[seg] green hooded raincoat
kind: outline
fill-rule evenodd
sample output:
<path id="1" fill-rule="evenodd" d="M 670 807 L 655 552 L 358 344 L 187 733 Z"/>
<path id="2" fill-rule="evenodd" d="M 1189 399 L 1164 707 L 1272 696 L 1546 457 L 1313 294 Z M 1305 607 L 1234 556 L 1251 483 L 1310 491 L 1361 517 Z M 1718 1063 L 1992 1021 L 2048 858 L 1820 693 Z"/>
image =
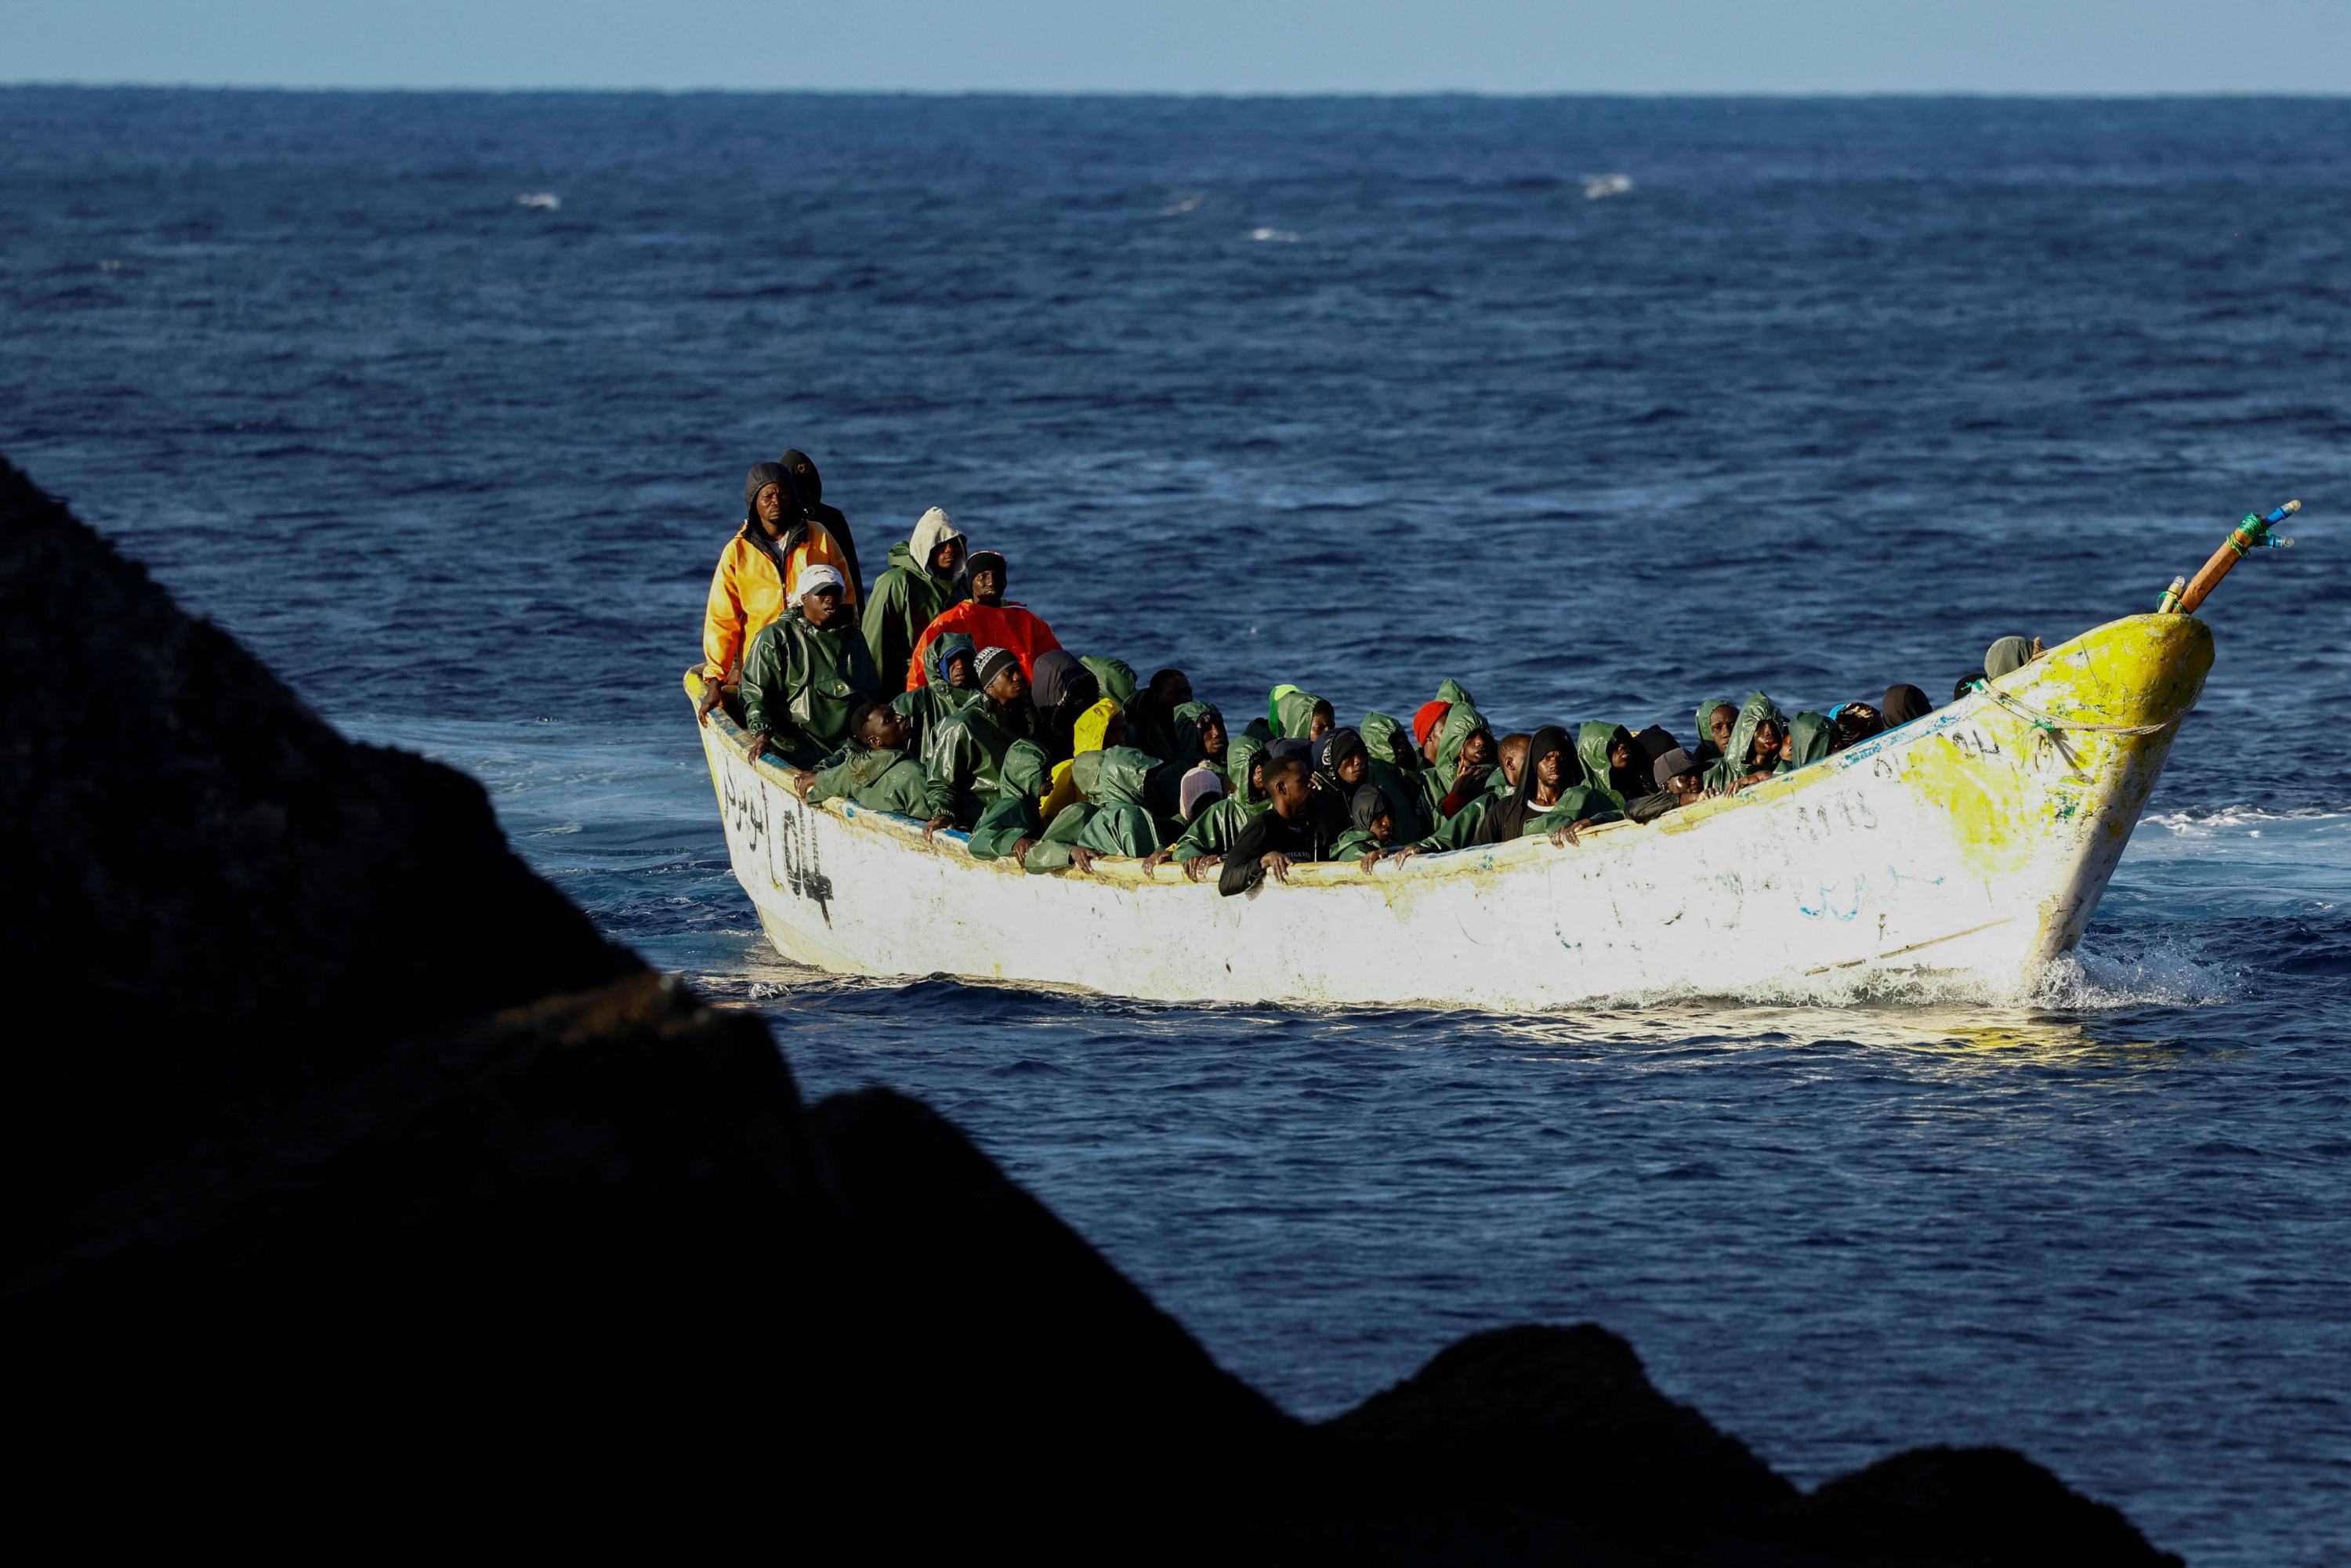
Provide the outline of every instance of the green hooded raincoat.
<path id="1" fill-rule="evenodd" d="M 875 668 L 893 688 L 903 685 L 914 643 L 939 613 L 967 595 L 968 589 L 953 577 L 941 577 L 929 570 L 929 559 L 946 542 L 965 537 L 943 513 L 935 509 L 919 521 L 911 538 L 890 548 L 888 568 L 877 578 L 861 613 L 863 636 Z"/>
<path id="2" fill-rule="evenodd" d="M 889 812 L 923 820 L 926 802 L 926 780 L 921 766 L 898 748 L 868 749 L 852 747 L 844 759 L 817 773 L 807 799 L 812 804 L 844 796 L 862 809 Z"/>
<path id="3" fill-rule="evenodd" d="M 967 847 L 973 858 L 986 860 L 1007 856 L 1020 838 L 1038 839 L 1042 831 L 1039 801 L 1047 785 L 1050 769 L 1046 753 L 1033 742 L 1020 739 L 1008 747 L 999 770 L 1006 792 L 987 807 L 969 831 Z"/>
<path id="4" fill-rule="evenodd" d="M 982 697 L 949 717 L 925 748 L 926 810 L 930 816 L 951 816 L 959 825 L 974 825 L 984 809 L 1005 791 L 1001 768 L 1010 745 L 1027 737 L 1015 733 L 1001 718 L 994 701 Z"/>
<path id="5" fill-rule="evenodd" d="M 1814 711 L 1801 711 L 1789 722 L 1788 732 L 1793 742 L 1793 757 L 1783 765 L 1783 770 L 1792 770 L 1827 757 L 1834 726 L 1828 716 Z"/>
<path id="6" fill-rule="evenodd" d="M 796 607 L 759 632 L 745 659 L 741 685 L 747 730 L 769 735 L 773 749 L 797 768 L 815 767 L 847 740 L 850 717 L 859 703 L 877 699 L 883 690 L 862 640 L 848 626 L 845 613 L 823 630 L 810 625 Z"/>
<path id="7" fill-rule="evenodd" d="M 1269 696 L 1268 717 L 1275 737 L 1303 739 L 1311 737 L 1313 709 L 1321 699 L 1293 685 L 1284 684 L 1273 687 Z"/>
<path id="8" fill-rule="evenodd" d="M 1462 750 L 1472 735 L 1483 731 L 1490 735 L 1490 727 L 1464 694 L 1452 706 L 1437 731 L 1438 747 L 1436 766 L 1423 769 L 1419 778 L 1420 794 L 1426 819 L 1432 825 L 1441 825 L 1446 820 L 1442 803 L 1455 784 L 1455 772 Z M 1443 687 L 1458 693 L 1461 689 L 1449 679 Z"/>
<path id="9" fill-rule="evenodd" d="M 1608 753 L 1611 741 L 1622 727 L 1606 721 L 1591 721 L 1581 725 L 1576 731 L 1576 755 L 1582 768 L 1582 783 L 1605 800 L 1614 812 L 1621 814 L 1626 803 L 1624 796 L 1613 787 Z"/>
<path id="10" fill-rule="evenodd" d="M 1767 718 L 1785 732 L 1787 722 L 1783 714 L 1765 692 L 1753 692 L 1741 707 L 1729 752 L 1708 766 L 1704 779 L 1708 789 L 1719 790 L 1754 771 L 1780 771 L 1781 765 L 1775 758 L 1767 763 L 1750 766 L 1746 762 L 1758 728 Z"/>
<path id="11" fill-rule="evenodd" d="M 1144 796 L 1150 775 L 1161 766 L 1160 760 L 1129 746 L 1080 754 L 1072 764 L 1078 784 L 1092 807 L 1075 843 L 1101 854 L 1140 859 L 1159 848 L 1159 835 Z"/>
<path id="12" fill-rule="evenodd" d="M 1248 788 L 1251 759 L 1263 749 L 1264 742 L 1246 733 L 1230 738 L 1228 748 L 1232 768 L 1233 792 L 1213 803 L 1186 827 L 1173 847 L 1172 858 L 1180 863 L 1205 854 L 1223 854 L 1249 821 L 1271 804 L 1261 789 L 1250 792 Z"/>
<path id="13" fill-rule="evenodd" d="M 946 719 L 979 699 L 982 694 L 976 687 L 956 688 L 947 684 L 943 661 L 959 652 L 977 655 L 972 638 L 965 632 L 948 632 L 935 639 L 925 652 L 925 660 L 927 682 L 924 686 L 893 696 L 891 706 L 912 724 L 915 731 L 911 743 L 926 768 L 931 749 Z"/>

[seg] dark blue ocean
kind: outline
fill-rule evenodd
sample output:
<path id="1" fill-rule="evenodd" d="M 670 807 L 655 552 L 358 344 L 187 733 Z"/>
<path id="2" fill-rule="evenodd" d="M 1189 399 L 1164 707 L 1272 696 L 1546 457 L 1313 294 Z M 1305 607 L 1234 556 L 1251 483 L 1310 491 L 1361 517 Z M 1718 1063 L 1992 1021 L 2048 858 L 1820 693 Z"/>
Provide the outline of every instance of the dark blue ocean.
<path id="1" fill-rule="evenodd" d="M 1803 1482 L 1928 1441 L 2012 1443 L 2199 1563 L 2316 1563 L 2351 1559 L 2351 122 L 2339 100 L 1296 100 L 363 95 L 0 89 L 0 448 L 259 653 L 349 734 L 419 747 L 482 779 L 519 849 L 622 942 L 771 1023 L 810 1095 L 882 1081 L 942 1108 L 1243 1375 L 1310 1416 L 1350 1406 L 1480 1325 L 1595 1318 L 1630 1335 L 1656 1377 Z M 2004 632 L 2059 639 L 2154 601 L 2247 510 L 2302 497 L 2301 544 L 2250 560 L 2211 601 L 2220 662 L 2077 965 L 2034 1008 L 1899 1007 L 1772 996 L 1533 1017 L 1170 1008 L 961 986 L 845 983 L 778 962 L 732 878 L 680 680 L 746 467 L 794 444 L 813 453 L 870 565 L 932 504 L 1012 558 L 1014 587 L 1077 651 L 1177 665 L 1234 714 L 1279 680 L 1401 713 L 1452 674 L 1512 726 L 1604 715 L 1687 730 L 1698 699 L 1757 687 L 1812 707 L 1913 681 L 1939 697 Z M 57 670 L 55 700 L 109 707 L 135 751 L 137 671 Z"/>

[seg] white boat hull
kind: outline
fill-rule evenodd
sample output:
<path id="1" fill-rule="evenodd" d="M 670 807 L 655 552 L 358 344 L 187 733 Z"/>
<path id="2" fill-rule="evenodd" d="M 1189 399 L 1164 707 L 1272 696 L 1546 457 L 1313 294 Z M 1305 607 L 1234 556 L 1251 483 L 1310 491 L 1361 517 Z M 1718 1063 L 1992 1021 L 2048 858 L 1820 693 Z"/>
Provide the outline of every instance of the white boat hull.
<path id="1" fill-rule="evenodd" d="M 2004 998 L 2031 993 L 2088 923 L 2212 660 L 2210 632 L 2191 616 L 2137 616 L 2099 628 L 1993 685 L 2008 704 L 1984 694 L 1734 798 L 1687 808 L 1650 825 L 1610 824 L 1562 849 L 1541 838 L 1380 866 L 1315 865 L 1233 899 L 1165 865 L 1147 880 L 1134 860 L 1043 876 L 969 857 L 958 832 L 926 842 L 911 821 L 839 803 L 804 805 L 775 766 L 744 759 L 741 731 L 716 713 L 702 732 L 736 873 L 784 956 L 837 973 L 904 977 L 939 974 L 1188 1002 L 1428 1005 L 1531 1010 L 1623 995 L 1855 995 L 1927 985 Z M 2020 709 L 2060 722 L 2053 733 Z"/>

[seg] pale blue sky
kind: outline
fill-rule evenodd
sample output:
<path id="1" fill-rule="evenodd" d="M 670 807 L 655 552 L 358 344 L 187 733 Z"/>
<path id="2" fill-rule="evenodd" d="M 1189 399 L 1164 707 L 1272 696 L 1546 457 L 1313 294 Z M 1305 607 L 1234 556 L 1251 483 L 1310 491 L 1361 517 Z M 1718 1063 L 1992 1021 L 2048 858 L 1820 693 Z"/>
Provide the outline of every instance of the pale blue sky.
<path id="1" fill-rule="evenodd" d="M 825 5 L 726 0 L 0 0 L 0 80 L 377 87 L 590 87 L 1071 91 L 1284 92 L 1471 90 L 1491 92 L 2342 92 L 2351 88 L 2351 0 L 1190 0 L 1184 4 L 1121 4 L 1112 0 L 849 0 Z"/>

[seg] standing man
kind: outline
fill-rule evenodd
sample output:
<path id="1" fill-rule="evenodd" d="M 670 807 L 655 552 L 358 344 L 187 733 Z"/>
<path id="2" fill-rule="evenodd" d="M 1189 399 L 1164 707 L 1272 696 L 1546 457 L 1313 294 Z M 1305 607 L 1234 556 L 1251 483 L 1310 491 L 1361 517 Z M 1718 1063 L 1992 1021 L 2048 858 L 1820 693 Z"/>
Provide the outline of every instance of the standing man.
<path id="1" fill-rule="evenodd" d="M 798 449 L 788 449 L 780 460 L 791 476 L 793 485 L 803 503 L 808 518 L 825 527 L 846 557 L 845 579 L 852 599 L 862 606 L 868 596 L 857 547 L 846 517 L 840 509 L 822 502 L 822 481 L 811 458 Z"/>
<path id="2" fill-rule="evenodd" d="M 741 685 L 748 737 L 744 754 L 754 761 L 770 746 L 796 768 L 814 768 L 849 737 L 852 719 L 859 706 L 879 699 L 883 689 L 845 604 L 845 583 L 836 569 L 820 564 L 804 567 L 795 583 L 794 606 L 758 632 L 744 664 Z"/>
<path id="3" fill-rule="evenodd" d="M 720 701 L 721 688 L 737 684 L 747 649 L 759 632 L 781 615 L 793 598 L 786 591 L 810 564 L 830 566 L 839 579 L 850 558 L 823 523 L 808 518 L 786 466 L 764 462 L 750 468 L 745 486 L 746 517 L 740 528 L 723 551 L 713 578 L 706 605 L 702 675 L 705 685 L 697 714 L 705 716 Z M 844 591 L 846 602 L 857 603 L 853 591 Z"/>
<path id="4" fill-rule="evenodd" d="M 904 689 L 914 690 L 927 679 L 922 657 L 931 641 L 949 632 L 968 633 L 982 650 L 1003 649 L 1017 657 L 1025 681 L 1034 682 L 1036 656 L 1061 647 L 1048 623 L 1027 609 L 1004 598 L 1008 567 L 1001 552 L 977 549 L 969 554 L 967 570 L 971 599 L 951 606 L 931 622 L 917 639 L 903 675 Z"/>
<path id="5" fill-rule="evenodd" d="M 964 596 L 964 589 L 956 580 L 966 549 L 965 536 L 943 508 L 932 507 L 923 514 L 906 542 L 891 547 L 889 567 L 876 580 L 862 615 L 865 640 L 876 670 L 893 676 L 908 665 L 917 639 L 937 616 Z"/>

